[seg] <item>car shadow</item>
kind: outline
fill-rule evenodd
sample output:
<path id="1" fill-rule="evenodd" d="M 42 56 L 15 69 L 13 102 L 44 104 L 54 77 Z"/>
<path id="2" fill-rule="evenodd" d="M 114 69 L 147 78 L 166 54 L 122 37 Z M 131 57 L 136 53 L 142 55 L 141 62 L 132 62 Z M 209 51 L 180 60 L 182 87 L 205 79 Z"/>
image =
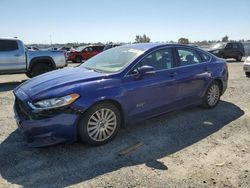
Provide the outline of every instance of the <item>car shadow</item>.
<path id="1" fill-rule="evenodd" d="M 41 149 L 28 148 L 25 142 L 16 130 L 8 136 L 0 145 L 0 170 L 1 176 L 9 182 L 26 187 L 63 187 L 76 184 L 83 181 L 92 179 L 98 176 L 118 170 L 122 168 L 142 164 L 144 164 L 150 168 L 162 170 L 168 170 L 168 165 L 158 161 L 162 158 L 179 151 L 201 140 L 218 131 L 231 122 L 237 119 L 243 115 L 244 111 L 237 106 L 229 102 L 221 101 L 215 109 L 206 110 L 196 107 L 173 112 L 136 124 L 130 126 L 120 132 L 114 141 L 108 144 L 98 147 L 89 147 L 78 143 L 70 144 L 65 144 Z M 119 153 L 126 148 L 139 142 L 144 144 L 135 150 L 121 156 Z"/>
<path id="2" fill-rule="evenodd" d="M 21 84 L 27 80 L 23 80 L 19 82 L 19 81 L 10 82 L 0 83 L 0 92 L 2 92 L 9 91 L 14 89 Z"/>

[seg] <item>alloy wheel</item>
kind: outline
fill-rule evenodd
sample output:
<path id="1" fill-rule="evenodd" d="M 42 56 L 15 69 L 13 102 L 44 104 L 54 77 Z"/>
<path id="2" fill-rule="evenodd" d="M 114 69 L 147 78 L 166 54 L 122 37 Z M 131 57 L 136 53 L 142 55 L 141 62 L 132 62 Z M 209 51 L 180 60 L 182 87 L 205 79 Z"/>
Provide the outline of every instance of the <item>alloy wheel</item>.
<path id="1" fill-rule="evenodd" d="M 215 84 L 211 86 L 208 92 L 207 97 L 207 101 L 210 106 L 212 106 L 216 105 L 220 97 L 220 89 L 218 85 L 216 84 Z"/>
<path id="2" fill-rule="evenodd" d="M 112 136 L 112 135 L 116 129 L 117 123 L 117 119 L 116 115 L 111 109 L 103 108 L 102 108 L 92 114 L 88 121 L 87 128 L 87 132 L 90 138 L 94 140 L 94 141 L 98 141 L 98 142 L 107 140 L 108 138 Z"/>

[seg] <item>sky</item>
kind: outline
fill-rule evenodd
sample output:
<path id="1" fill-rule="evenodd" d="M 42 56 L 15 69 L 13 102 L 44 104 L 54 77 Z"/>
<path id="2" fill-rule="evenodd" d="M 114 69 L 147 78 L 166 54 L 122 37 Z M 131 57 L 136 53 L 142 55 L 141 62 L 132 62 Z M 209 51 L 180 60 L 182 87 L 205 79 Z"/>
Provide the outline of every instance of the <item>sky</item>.
<path id="1" fill-rule="evenodd" d="M 0 0 L 0 37 L 20 37 L 26 44 L 35 43 L 42 43 L 46 44 L 55 43 L 82 42 L 90 43 L 91 42 L 134 42 L 135 36 L 145 34 L 150 37 L 152 41 L 157 42 L 176 41 L 181 37 L 186 37 L 191 41 L 214 40 L 220 40 L 223 36 L 228 35 L 231 40 L 250 39 L 250 0 L 72 0 Z"/>

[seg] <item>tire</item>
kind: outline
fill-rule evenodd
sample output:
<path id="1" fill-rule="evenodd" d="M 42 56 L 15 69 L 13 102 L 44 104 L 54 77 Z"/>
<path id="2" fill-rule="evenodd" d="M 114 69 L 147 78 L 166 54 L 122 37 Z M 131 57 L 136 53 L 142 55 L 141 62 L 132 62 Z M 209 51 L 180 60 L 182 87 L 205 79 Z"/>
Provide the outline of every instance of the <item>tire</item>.
<path id="1" fill-rule="evenodd" d="M 237 58 L 234 58 L 238 61 L 241 62 L 242 58 L 242 57 L 241 53 Z"/>
<path id="2" fill-rule="evenodd" d="M 40 64 L 34 64 L 27 76 L 30 75 L 32 77 L 34 77 L 42 74 L 53 70 L 53 67 L 51 65 L 43 63 L 38 63 Z"/>
<path id="3" fill-rule="evenodd" d="M 102 145 L 107 143 L 114 139 L 114 138 L 117 134 L 121 126 L 121 116 L 120 112 L 116 106 L 110 103 L 101 103 L 96 105 L 92 107 L 85 113 L 81 116 L 79 121 L 78 124 L 78 133 L 80 141 L 87 144 L 87 145 L 96 146 Z"/>
<path id="4" fill-rule="evenodd" d="M 203 102 L 202 106 L 205 108 L 212 108 L 216 107 L 216 106 L 220 100 L 221 93 L 222 93 L 221 89 L 221 85 L 216 81 L 214 81 L 208 88 L 203 98 Z"/>
<path id="5" fill-rule="evenodd" d="M 32 78 L 32 76 L 30 72 L 27 72 L 25 73 L 27 77 Z"/>
<path id="6" fill-rule="evenodd" d="M 250 77 L 250 72 L 245 72 L 245 75 L 248 77 Z"/>
<path id="7" fill-rule="evenodd" d="M 75 59 L 75 63 L 82 63 L 82 57 L 81 56 L 77 56 Z"/>

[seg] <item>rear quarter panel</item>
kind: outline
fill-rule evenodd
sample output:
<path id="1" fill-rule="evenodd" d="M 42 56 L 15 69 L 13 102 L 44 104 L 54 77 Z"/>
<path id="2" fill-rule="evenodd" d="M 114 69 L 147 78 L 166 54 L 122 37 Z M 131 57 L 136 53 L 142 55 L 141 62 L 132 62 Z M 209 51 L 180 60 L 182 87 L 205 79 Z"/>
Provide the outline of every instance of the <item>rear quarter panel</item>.
<path id="1" fill-rule="evenodd" d="M 227 88 L 228 81 L 228 77 L 229 75 L 227 65 L 225 60 L 223 59 L 218 58 L 214 58 L 214 59 L 208 66 L 208 67 L 211 71 L 211 78 L 212 78 L 210 82 L 207 87 L 215 80 L 220 80 L 222 85 L 222 94 L 224 93 Z"/>
<path id="2" fill-rule="evenodd" d="M 27 53 L 27 57 L 28 67 L 29 67 L 32 60 L 32 59 L 36 58 L 49 57 L 54 61 L 56 67 L 59 68 L 66 66 L 66 61 L 65 56 L 63 51 L 54 51 L 41 50 L 37 51 L 28 51 Z"/>

